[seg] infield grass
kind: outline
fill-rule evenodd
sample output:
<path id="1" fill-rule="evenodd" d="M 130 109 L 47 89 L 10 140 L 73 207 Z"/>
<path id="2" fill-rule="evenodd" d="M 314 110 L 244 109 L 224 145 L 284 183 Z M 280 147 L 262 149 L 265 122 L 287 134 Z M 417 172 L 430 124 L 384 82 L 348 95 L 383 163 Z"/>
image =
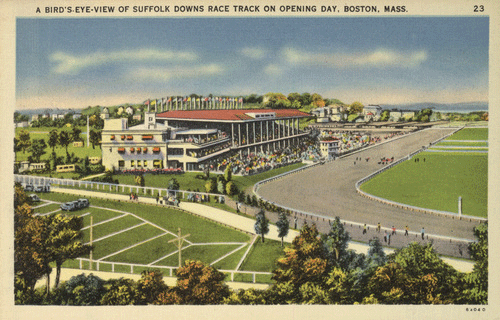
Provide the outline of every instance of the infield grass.
<path id="1" fill-rule="evenodd" d="M 362 190 L 370 194 L 397 202 L 419 207 L 458 213 L 458 197 L 462 196 L 462 214 L 487 218 L 487 204 L 488 158 L 487 154 L 471 153 L 424 152 L 412 159 L 404 162 L 378 175 L 361 186 Z M 415 162 L 415 158 L 419 158 L 420 162 Z"/>

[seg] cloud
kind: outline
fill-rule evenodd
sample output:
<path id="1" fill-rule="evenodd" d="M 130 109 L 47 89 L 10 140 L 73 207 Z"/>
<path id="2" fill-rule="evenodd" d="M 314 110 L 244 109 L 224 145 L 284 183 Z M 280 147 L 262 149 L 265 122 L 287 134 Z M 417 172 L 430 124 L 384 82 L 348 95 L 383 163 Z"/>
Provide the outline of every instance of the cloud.
<path id="1" fill-rule="evenodd" d="M 264 73 L 270 76 L 277 77 L 277 76 L 281 76 L 283 73 L 283 72 L 282 68 L 278 65 L 274 64 L 270 64 L 264 68 Z"/>
<path id="2" fill-rule="evenodd" d="M 319 53 L 304 51 L 289 47 L 282 49 L 281 53 L 285 61 L 292 65 L 305 66 L 321 66 L 335 68 L 373 68 L 396 67 L 401 68 L 416 67 L 428 59 L 427 52 L 424 50 L 409 52 L 402 52 L 386 49 L 379 49 L 374 51 L 346 53 L 345 52 L 333 53 Z"/>
<path id="3" fill-rule="evenodd" d="M 261 48 L 246 47 L 246 48 L 241 49 L 240 52 L 243 56 L 253 59 L 259 60 L 264 58 L 266 54 L 266 50 Z"/>
<path id="4" fill-rule="evenodd" d="M 51 71 L 57 74 L 65 74 L 74 75 L 79 73 L 85 69 L 98 67 L 109 64 L 125 62 L 148 63 L 152 62 L 191 61 L 197 59 L 197 55 L 193 52 L 181 51 L 150 49 L 140 49 L 138 50 L 128 50 L 105 52 L 98 52 L 86 55 L 78 56 L 58 51 L 50 55 L 49 59 L 56 64 Z"/>
<path id="5" fill-rule="evenodd" d="M 136 80 L 163 81 L 169 81 L 175 79 L 186 79 L 199 77 L 204 76 L 213 76 L 222 74 L 225 72 L 225 68 L 220 65 L 216 64 L 208 64 L 206 65 L 202 65 L 191 67 L 160 68 L 140 68 L 132 70 L 128 75 L 131 79 Z"/>

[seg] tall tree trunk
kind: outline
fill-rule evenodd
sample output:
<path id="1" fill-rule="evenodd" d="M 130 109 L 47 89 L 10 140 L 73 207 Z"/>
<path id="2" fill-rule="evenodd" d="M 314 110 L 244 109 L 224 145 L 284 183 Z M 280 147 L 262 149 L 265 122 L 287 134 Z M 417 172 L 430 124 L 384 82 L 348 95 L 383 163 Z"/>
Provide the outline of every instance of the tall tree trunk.
<path id="1" fill-rule="evenodd" d="M 57 288 L 58 288 L 59 284 L 61 271 L 62 263 L 63 262 L 57 261 L 56 262 L 56 275 L 54 287 Z"/>
<path id="2" fill-rule="evenodd" d="M 46 275 L 47 279 L 46 289 L 47 291 L 46 290 L 47 297 L 50 293 L 50 271 L 48 271 Z"/>

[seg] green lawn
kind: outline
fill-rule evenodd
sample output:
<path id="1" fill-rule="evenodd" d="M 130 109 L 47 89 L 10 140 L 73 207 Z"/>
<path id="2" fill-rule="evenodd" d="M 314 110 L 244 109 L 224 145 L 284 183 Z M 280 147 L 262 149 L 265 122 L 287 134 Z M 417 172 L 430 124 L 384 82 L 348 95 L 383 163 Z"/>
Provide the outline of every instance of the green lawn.
<path id="1" fill-rule="evenodd" d="M 488 140 L 488 128 L 464 128 L 446 139 L 447 140 Z"/>
<path id="2" fill-rule="evenodd" d="M 47 145 L 46 152 L 41 158 L 41 161 L 48 160 L 52 152 L 52 148 L 48 147 L 49 132 L 53 129 L 55 129 L 59 131 L 64 130 L 70 133 L 72 129 L 70 128 L 16 128 L 16 137 L 18 137 L 21 129 L 28 129 L 30 133 L 30 139 L 44 139 Z M 68 151 L 70 154 L 75 153 L 76 157 L 83 158 L 87 156 L 92 157 L 101 157 L 102 152 L 101 151 L 101 147 L 97 146 L 93 149 L 91 145 L 88 149 L 86 146 L 82 147 L 74 147 L 72 142 L 68 147 Z M 27 160 L 30 153 L 27 151 L 23 153 L 23 151 L 19 151 L 15 153 L 15 161 L 23 161 Z M 57 145 L 54 150 L 58 156 L 66 157 L 66 149 Z M 83 140 L 85 145 L 86 138 L 86 134 L 82 134 L 80 135 Z M 86 132 L 86 127 L 78 127 L 83 131 L 81 132 Z"/>
<path id="3" fill-rule="evenodd" d="M 145 185 L 148 187 L 168 188 L 168 181 L 173 178 L 177 179 L 181 190 L 187 190 L 205 192 L 205 185 L 208 181 L 201 178 L 197 178 L 197 176 L 202 176 L 202 174 L 198 172 L 186 172 L 186 173 L 174 175 L 162 175 L 146 174 L 144 175 L 145 181 Z M 306 164 L 299 163 L 249 176 L 233 176 L 232 179 L 238 187 L 239 190 L 245 190 L 260 181 L 304 166 Z M 134 179 L 134 175 L 123 174 L 113 175 L 113 179 L 118 179 L 120 184 L 133 185 L 135 184 Z M 210 173 L 210 177 L 217 177 L 219 174 Z"/>
<path id="4" fill-rule="evenodd" d="M 420 207 L 452 212 L 458 212 L 458 197 L 462 196 L 462 214 L 483 217 L 487 217 L 487 204 L 488 158 L 487 154 L 473 153 L 455 153 L 425 152 L 416 156 L 421 160 L 417 163 L 413 159 L 404 162 L 378 175 L 361 186 L 362 191 L 384 198 L 398 202 Z"/>
<path id="5" fill-rule="evenodd" d="M 196 259 L 207 263 L 211 263 L 242 245 L 228 242 L 250 243 L 250 236 L 232 229 L 178 210 L 142 204 L 118 202 L 91 198 L 91 205 L 129 212 L 126 216 L 93 227 L 93 236 L 94 240 L 142 223 L 146 221 L 149 223 L 125 232 L 120 233 L 94 243 L 93 259 L 99 259 L 116 252 L 144 241 L 146 242 L 107 258 L 100 265 L 100 270 L 111 271 L 111 266 L 103 263 L 110 262 L 148 264 L 169 254 L 175 252 L 176 248 L 173 243 L 167 242 L 175 237 L 171 235 L 159 236 L 164 233 L 161 227 L 177 234 L 177 228 L 181 226 L 182 234 L 191 234 L 187 239 L 191 242 L 200 244 L 188 247 L 182 251 L 183 259 Z M 260 243 L 255 244 L 256 249 L 252 249 L 251 257 L 247 257 L 245 271 L 271 271 L 277 257 L 273 251 L 282 252 L 279 242 L 266 241 L 263 252 Z M 91 212 L 84 216 L 84 226 L 89 226 L 91 215 L 95 224 L 124 214 L 104 209 L 91 207 L 80 210 L 66 213 L 72 215 L 80 215 Z M 247 249 L 245 246 L 215 264 L 216 268 L 230 270 L 235 269 Z M 76 196 L 54 193 L 41 193 L 40 197 L 49 200 L 63 202 L 74 200 Z M 159 261 L 157 265 L 177 266 L 179 256 L 175 254 L 169 257 Z M 65 262 L 64 267 L 78 268 L 79 264 L 77 260 Z M 115 266 L 115 272 L 130 272 L 130 266 Z M 85 242 L 89 241 L 90 230 L 88 228 L 83 231 Z M 134 268 L 134 273 L 141 272 L 141 268 Z M 267 277 L 261 278 L 259 281 L 268 281 Z M 214 243 L 227 242 L 227 244 L 214 244 Z M 274 248 L 268 246 L 274 242 Z M 88 269 L 88 262 L 83 263 Z M 94 269 L 98 265 L 94 262 Z M 250 276 L 248 281 L 253 280 Z M 252 270 L 253 266 L 257 269 Z"/>
<path id="6" fill-rule="evenodd" d="M 245 260 L 242 264 L 240 270 L 251 271 L 270 272 L 276 268 L 276 262 L 280 257 L 284 256 L 284 251 L 280 244 L 282 242 L 268 239 L 267 238 L 263 244 L 260 239 L 261 238 L 257 239 Z"/>

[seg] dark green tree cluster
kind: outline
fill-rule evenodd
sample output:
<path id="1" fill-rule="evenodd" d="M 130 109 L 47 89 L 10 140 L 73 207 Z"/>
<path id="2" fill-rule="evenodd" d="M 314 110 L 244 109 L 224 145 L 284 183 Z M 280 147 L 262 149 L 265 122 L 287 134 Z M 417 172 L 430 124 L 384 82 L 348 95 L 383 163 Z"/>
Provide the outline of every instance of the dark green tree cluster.
<path id="1" fill-rule="evenodd" d="M 124 305 L 171 305 L 175 304 L 192 305 L 222 304 L 230 295 L 229 287 L 224 282 L 225 275 L 214 268 L 197 261 L 187 260 L 185 265 L 176 270 L 177 282 L 175 286 L 170 287 L 165 284 L 161 270 L 144 270 L 141 274 L 141 278 L 137 281 L 122 278 L 116 279 L 104 280 L 92 274 L 87 275 L 83 274 L 73 277 L 52 290 L 47 295 L 45 287 L 32 291 L 28 304 L 67 305 L 87 306 Z M 15 300 L 18 304 L 23 302 Z"/>
<path id="2" fill-rule="evenodd" d="M 321 236 L 315 226 L 305 224 L 290 246 L 285 248 L 285 255 L 277 261 L 277 267 L 273 272 L 274 285 L 267 290 L 240 290 L 231 294 L 224 303 L 231 304 L 415 304 L 487 304 L 487 224 L 482 224 L 475 230 L 478 241 L 470 245 L 471 254 L 476 262 L 473 273 L 460 273 L 442 261 L 438 256 L 430 243 L 425 245 L 412 243 L 390 255 L 386 256 L 378 239 L 371 240 L 368 254 L 358 254 L 346 248 L 349 237 L 338 218 L 332 223 L 330 233 Z"/>
<path id="3" fill-rule="evenodd" d="M 35 216 L 29 200 L 20 184 L 15 184 L 14 189 L 15 200 L 14 225 L 14 245 L 15 255 L 14 259 L 15 281 L 15 295 L 17 303 L 31 303 L 36 282 L 45 275 L 47 282 L 47 295 L 50 291 L 50 275 L 52 271 L 51 263 L 55 263 L 56 270 L 55 287 L 59 285 L 60 274 L 62 265 L 66 260 L 75 258 L 89 253 L 91 247 L 82 243 L 82 236 L 83 218 L 75 216 L 68 216 L 60 214 L 54 214 L 46 216 Z"/>

